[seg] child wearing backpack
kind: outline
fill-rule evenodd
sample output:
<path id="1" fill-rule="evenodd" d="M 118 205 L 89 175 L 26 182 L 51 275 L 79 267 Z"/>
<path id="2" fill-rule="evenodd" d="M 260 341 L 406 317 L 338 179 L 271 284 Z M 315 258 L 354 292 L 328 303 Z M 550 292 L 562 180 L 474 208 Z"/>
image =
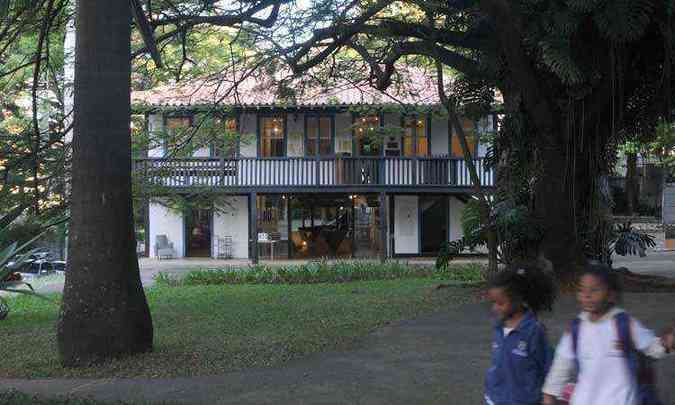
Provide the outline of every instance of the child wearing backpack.
<path id="1" fill-rule="evenodd" d="M 487 373 L 485 381 L 485 404 L 490 405 L 532 405 L 541 403 L 541 389 L 553 357 L 553 351 L 548 341 L 545 329 L 537 318 L 537 313 L 543 310 L 551 310 L 555 295 L 554 280 L 543 271 L 533 266 L 520 266 L 506 269 L 500 272 L 490 282 L 488 295 L 492 303 L 492 311 L 496 318 L 492 348 L 492 364 Z"/>
<path id="2" fill-rule="evenodd" d="M 583 312 L 572 323 L 558 345 L 553 365 L 544 385 L 544 405 L 554 405 L 576 372 L 577 378 L 570 400 L 570 405 L 661 405 L 656 396 L 653 375 L 646 356 L 657 360 L 673 349 L 673 330 L 659 338 L 620 308 L 622 290 L 618 274 L 608 266 L 600 264 L 586 266 L 580 277 L 577 299 Z"/>

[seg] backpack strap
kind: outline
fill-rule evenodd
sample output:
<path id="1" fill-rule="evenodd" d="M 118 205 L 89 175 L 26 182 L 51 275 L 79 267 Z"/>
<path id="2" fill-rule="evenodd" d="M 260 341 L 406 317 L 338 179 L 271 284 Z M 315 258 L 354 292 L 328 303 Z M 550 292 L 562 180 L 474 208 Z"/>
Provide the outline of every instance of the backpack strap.
<path id="1" fill-rule="evenodd" d="M 570 334 L 575 364 L 577 370 L 577 374 L 580 370 L 580 365 L 578 357 L 578 350 L 579 332 L 581 320 L 578 318 L 576 318 L 571 321 L 570 326 Z"/>
<path id="2" fill-rule="evenodd" d="M 626 312 L 622 312 L 615 315 L 615 320 L 619 341 L 621 343 L 622 349 L 626 358 L 629 369 L 634 378 L 639 379 L 639 367 L 638 352 L 632 337 L 630 316 Z"/>

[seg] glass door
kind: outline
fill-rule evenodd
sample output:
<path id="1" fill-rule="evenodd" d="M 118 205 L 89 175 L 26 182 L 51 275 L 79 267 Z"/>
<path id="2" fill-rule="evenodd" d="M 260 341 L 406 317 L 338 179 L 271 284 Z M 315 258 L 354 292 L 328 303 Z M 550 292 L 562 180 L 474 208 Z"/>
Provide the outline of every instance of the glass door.
<path id="1" fill-rule="evenodd" d="M 186 215 L 186 257 L 211 257 L 212 214 L 212 210 L 196 209 L 191 209 Z"/>

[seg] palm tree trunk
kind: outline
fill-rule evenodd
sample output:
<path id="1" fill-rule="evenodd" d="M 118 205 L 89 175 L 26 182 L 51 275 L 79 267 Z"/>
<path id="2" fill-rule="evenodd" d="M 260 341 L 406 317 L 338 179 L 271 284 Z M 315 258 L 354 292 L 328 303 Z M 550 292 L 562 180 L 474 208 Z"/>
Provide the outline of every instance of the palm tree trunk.
<path id="1" fill-rule="evenodd" d="M 152 320 L 141 283 L 135 247 L 131 190 L 130 99 L 130 38 L 131 14 L 128 1 L 88 0 L 77 3 L 77 33 L 74 106 L 74 127 L 70 237 L 68 251 L 69 260 L 60 319 L 58 326 L 58 349 L 64 366 L 79 366 L 109 358 L 151 350 L 153 338 Z"/>

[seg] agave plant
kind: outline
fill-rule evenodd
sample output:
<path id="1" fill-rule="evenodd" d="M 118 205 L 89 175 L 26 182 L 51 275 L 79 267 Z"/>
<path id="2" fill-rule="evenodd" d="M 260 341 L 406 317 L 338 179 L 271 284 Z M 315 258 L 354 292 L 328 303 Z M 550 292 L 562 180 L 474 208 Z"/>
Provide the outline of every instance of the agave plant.
<path id="1" fill-rule="evenodd" d="M 0 292 L 8 292 L 27 295 L 31 295 L 43 299 L 47 298 L 35 292 L 33 288 L 30 284 L 23 281 L 20 274 L 15 272 L 14 269 L 19 268 L 28 260 L 30 253 L 22 254 L 23 251 L 32 243 L 39 238 L 43 234 L 40 234 L 19 247 L 16 241 L 4 249 L 0 253 Z M 6 299 L 0 296 L 0 320 L 5 319 L 9 312 L 9 307 Z M 21 288 L 26 286 L 28 289 Z"/>

